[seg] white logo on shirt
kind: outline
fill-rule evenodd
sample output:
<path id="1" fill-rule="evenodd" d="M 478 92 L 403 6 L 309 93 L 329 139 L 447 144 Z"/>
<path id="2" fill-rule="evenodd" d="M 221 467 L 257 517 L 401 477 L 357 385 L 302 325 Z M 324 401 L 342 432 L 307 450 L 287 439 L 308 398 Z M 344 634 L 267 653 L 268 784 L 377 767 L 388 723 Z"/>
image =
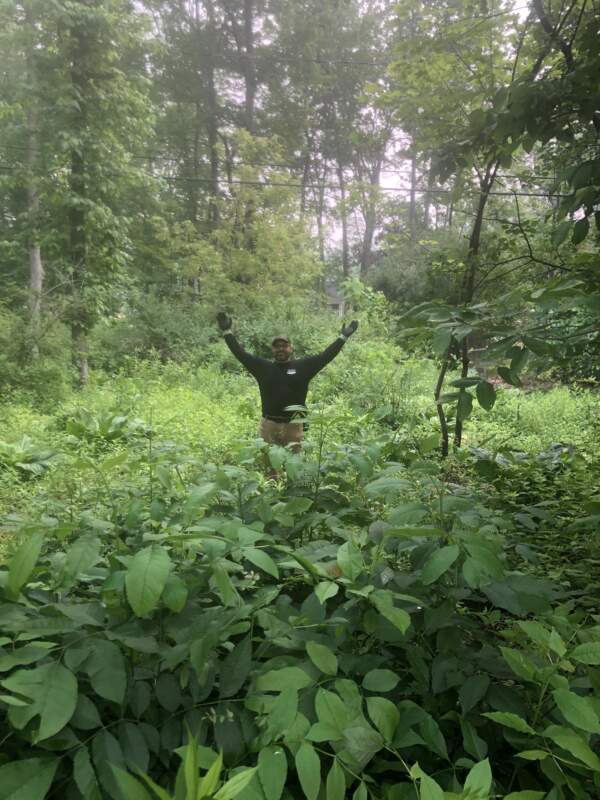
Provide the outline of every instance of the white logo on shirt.
<path id="1" fill-rule="evenodd" d="M 291 375 L 295 375 L 296 373 L 296 369 L 290 368 L 288 370 L 287 368 L 286 374 Z"/>

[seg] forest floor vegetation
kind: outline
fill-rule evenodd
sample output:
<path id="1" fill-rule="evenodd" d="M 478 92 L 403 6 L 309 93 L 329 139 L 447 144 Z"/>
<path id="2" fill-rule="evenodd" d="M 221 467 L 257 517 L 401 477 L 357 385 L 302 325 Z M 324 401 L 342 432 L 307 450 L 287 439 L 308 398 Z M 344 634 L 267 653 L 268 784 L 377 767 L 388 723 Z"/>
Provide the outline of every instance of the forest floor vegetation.
<path id="1" fill-rule="evenodd" d="M 0 571 L 0 681 L 6 718 L 0 778 L 15 787 L 31 771 L 31 800 L 48 797 L 278 800 L 282 798 L 381 800 L 594 798 L 600 788 L 600 761 L 595 752 L 600 734 L 600 554 L 593 534 L 600 520 L 598 394 L 559 386 L 544 392 L 501 389 L 491 412 L 477 408 L 469 419 L 463 448 L 441 462 L 432 393 L 435 366 L 390 347 L 379 351 L 364 344 L 350 357 L 345 354 L 313 384 L 304 452 L 297 455 L 257 439 L 258 397 L 252 381 L 226 364 L 196 368 L 148 363 L 114 377 L 96 376 L 90 386 L 43 414 L 22 396 L 5 405 L 0 423 L 0 506 L 5 566 Z M 265 465 L 279 471 L 279 480 L 265 480 Z"/>

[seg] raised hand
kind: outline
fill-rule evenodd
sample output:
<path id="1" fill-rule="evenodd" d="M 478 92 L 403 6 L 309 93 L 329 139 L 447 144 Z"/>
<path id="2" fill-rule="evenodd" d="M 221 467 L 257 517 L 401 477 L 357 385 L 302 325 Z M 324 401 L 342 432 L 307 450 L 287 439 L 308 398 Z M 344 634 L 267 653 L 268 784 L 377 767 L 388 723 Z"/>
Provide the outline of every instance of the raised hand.
<path id="1" fill-rule="evenodd" d="M 232 323 L 231 317 L 230 317 L 224 312 L 219 312 L 217 315 L 217 320 L 219 327 L 222 332 L 225 332 L 231 329 Z"/>
<path id="2" fill-rule="evenodd" d="M 358 326 L 358 320 L 354 320 L 348 325 L 342 327 L 342 333 L 345 337 L 349 337 L 357 330 Z"/>

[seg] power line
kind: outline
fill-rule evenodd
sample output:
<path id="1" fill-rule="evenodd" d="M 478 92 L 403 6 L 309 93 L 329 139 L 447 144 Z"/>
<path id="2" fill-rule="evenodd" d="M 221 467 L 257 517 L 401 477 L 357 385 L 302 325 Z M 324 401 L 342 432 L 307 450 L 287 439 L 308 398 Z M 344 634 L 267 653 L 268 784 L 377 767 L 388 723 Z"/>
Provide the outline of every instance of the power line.
<path id="1" fill-rule="evenodd" d="M 278 162 L 252 162 L 248 161 L 242 162 L 229 162 L 233 168 L 254 167 L 269 167 L 299 171 L 305 168 L 303 164 L 290 164 Z M 497 174 L 497 178 L 516 180 L 526 183 L 538 180 L 557 180 L 555 175 L 512 175 L 504 174 Z M 178 163 L 183 160 L 174 156 L 164 156 L 149 154 L 130 154 L 133 159 Z M 381 174 L 386 174 L 402 176 L 407 178 L 411 178 L 411 171 L 407 169 L 384 168 L 380 170 Z M 367 184 L 385 190 L 385 188 L 366 180 L 355 178 L 353 182 Z M 11 145 L 0 145 L 0 148 L 5 147 L 9 149 L 27 150 L 27 146 Z M 20 167 L 6 165 L 6 169 L 16 170 Z M 201 166 L 209 167 L 208 162 L 199 162 Z M 190 176 L 197 180 L 203 180 L 198 177 Z M 225 164 L 229 163 L 225 160 Z"/>
<path id="2" fill-rule="evenodd" d="M 202 183 L 212 185 L 216 183 L 228 185 L 245 185 L 259 187 L 305 188 L 342 190 L 339 184 L 322 183 L 318 184 L 306 184 L 285 182 L 238 180 L 199 178 L 192 176 L 155 176 L 151 176 L 171 182 L 181 181 Z M 420 194 L 454 194 L 452 189 L 435 189 L 415 187 L 378 187 L 380 191 L 401 192 L 407 192 L 414 191 Z M 549 198 L 549 193 L 532 193 L 508 191 L 504 192 L 492 191 L 487 195 L 511 197 L 517 196 L 524 197 L 534 197 Z M 552 194 L 552 197 L 565 198 L 573 196 L 568 194 Z M 470 195 L 478 195 L 478 192 L 469 192 Z"/>
<path id="3" fill-rule="evenodd" d="M 173 176 L 157 175 L 150 173 L 145 173 L 147 177 L 170 182 L 186 182 L 213 185 L 268 187 L 311 189 L 328 189 L 341 191 L 342 187 L 338 184 L 332 183 L 298 183 L 271 181 L 247 180 L 218 178 L 220 179 L 203 178 L 192 176 Z M 436 189 L 416 187 L 385 187 L 379 186 L 377 190 L 387 192 L 399 192 L 408 193 L 413 191 L 419 194 L 429 194 L 433 195 L 446 194 L 454 194 L 454 189 Z M 490 196 L 518 197 L 563 198 L 573 197 L 568 194 L 546 193 L 535 193 L 508 191 L 491 191 L 486 194 Z M 128 177 L 128 173 L 120 172 L 104 172 L 104 176 L 115 177 Z M 0 164 L 0 169 L 8 171 L 17 171 L 18 168 Z M 480 195 L 478 191 L 470 191 L 469 196 Z M 47 173 L 44 177 L 50 177 L 52 173 Z"/>

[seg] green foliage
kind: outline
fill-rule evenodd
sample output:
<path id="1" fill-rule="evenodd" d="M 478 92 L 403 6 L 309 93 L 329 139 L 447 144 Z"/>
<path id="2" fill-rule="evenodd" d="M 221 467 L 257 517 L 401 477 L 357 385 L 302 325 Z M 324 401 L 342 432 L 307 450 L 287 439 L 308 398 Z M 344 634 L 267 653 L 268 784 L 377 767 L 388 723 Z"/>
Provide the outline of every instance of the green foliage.
<path id="1" fill-rule="evenodd" d="M 92 444 L 103 445 L 120 441 L 126 441 L 133 437 L 142 435 L 147 436 L 150 432 L 148 425 L 138 418 L 134 417 L 130 414 L 122 414 L 113 410 L 102 410 L 95 413 L 83 407 L 78 407 L 72 415 L 67 416 L 64 425 L 65 431 L 73 440 L 81 442 L 85 441 Z"/>
<path id="2" fill-rule="evenodd" d="M 309 417 L 314 445 L 303 455 L 282 454 L 287 484 L 265 483 L 255 468 L 262 458 L 262 446 L 247 445 L 234 465 L 198 464 L 175 449 L 136 450 L 134 439 L 118 465 L 119 481 L 90 490 L 86 507 L 72 516 L 30 524 L 0 580 L 3 587 L 1 683 L 10 736 L 5 742 L 7 780 L 34 759 L 46 764 L 31 791 L 43 797 L 50 784 L 77 787 L 84 797 L 191 797 L 239 798 L 328 795 L 385 797 L 418 789 L 424 797 L 508 795 L 556 785 L 557 774 L 592 797 L 598 768 L 593 739 L 598 733 L 596 664 L 600 663 L 600 638 L 557 584 L 510 568 L 510 547 L 517 520 L 478 491 L 449 482 L 434 458 L 426 461 L 407 444 L 390 461 L 388 436 L 379 434 L 359 447 L 313 446 L 336 430 L 337 412 L 315 409 Z"/>
<path id="3" fill-rule="evenodd" d="M 19 314 L 0 306 L 0 391 L 3 396 L 18 395 L 34 399 L 37 405 L 46 408 L 67 395 L 69 383 L 69 366 L 66 331 L 64 327 L 51 318 L 42 320 L 41 330 L 36 336 Z M 32 358 L 32 347 L 37 347 L 37 358 Z"/>
<path id="4" fill-rule="evenodd" d="M 20 477 L 24 479 L 42 476 L 51 465 L 51 459 L 57 454 L 53 450 L 43 449 L 36 445 L 30 437 L 24 436 L 19 442 L 12 443 L 0 441 L 0 469 L 13 470 L 18 473 Z"/>

